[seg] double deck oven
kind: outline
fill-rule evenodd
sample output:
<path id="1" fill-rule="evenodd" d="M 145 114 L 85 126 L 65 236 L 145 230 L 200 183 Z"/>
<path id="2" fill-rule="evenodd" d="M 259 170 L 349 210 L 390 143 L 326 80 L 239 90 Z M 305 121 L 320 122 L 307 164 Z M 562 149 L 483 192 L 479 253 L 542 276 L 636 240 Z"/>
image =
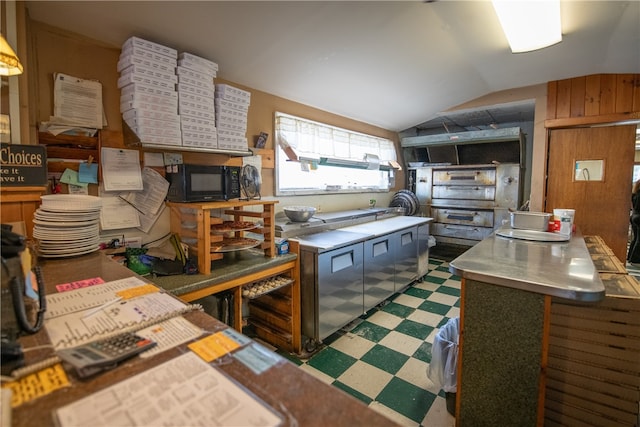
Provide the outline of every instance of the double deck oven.
<path id="1" fill-rule="evenodd" d="M 520 202 L 520 164 L 491 164 L 487 165 L 456 165 L 425 167 L 416 168 L 413 180 L 415 184 L 415 192 L 420 202 L 420 213 L 433 219 L 431 226 L 431 233 L 439 243 L 445 243 L 472 246 L 491 234 L 494 230 L 502 225 L 503 220 L 509 220 L 509 209 L 517 210 Z"/>

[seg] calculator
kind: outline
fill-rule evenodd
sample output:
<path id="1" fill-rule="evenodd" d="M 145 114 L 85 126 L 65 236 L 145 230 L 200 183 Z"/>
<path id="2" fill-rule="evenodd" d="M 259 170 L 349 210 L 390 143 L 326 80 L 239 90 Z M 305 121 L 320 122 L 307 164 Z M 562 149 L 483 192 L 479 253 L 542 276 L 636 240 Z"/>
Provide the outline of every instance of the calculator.
<path id="1" fill-rule="evenodd" d="M 80 378 L 86 378 L 99 372 L 113 368 L 120 362 L 134 356 L 155 346 L 155 342 L 131 332 L 127 332 L 72 348 L 60 350 L 56 353 L 61 359 L 72 367 Z"/>

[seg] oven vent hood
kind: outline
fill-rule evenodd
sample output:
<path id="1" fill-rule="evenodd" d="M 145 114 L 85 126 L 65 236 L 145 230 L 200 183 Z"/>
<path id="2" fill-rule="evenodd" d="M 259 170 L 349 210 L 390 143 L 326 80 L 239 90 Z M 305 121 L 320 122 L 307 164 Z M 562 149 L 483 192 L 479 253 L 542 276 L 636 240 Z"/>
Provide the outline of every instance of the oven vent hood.
<path id="1" fill-rule="evenodd" d="M 467 165 L 472 164 L 511 163 L 524 164 L 524 136 L 520 127 L 495 129 L 410 137 L 402 138 L 401 145 L 405 160 L 410 167 L 416 167 L 437 164 Z"/>

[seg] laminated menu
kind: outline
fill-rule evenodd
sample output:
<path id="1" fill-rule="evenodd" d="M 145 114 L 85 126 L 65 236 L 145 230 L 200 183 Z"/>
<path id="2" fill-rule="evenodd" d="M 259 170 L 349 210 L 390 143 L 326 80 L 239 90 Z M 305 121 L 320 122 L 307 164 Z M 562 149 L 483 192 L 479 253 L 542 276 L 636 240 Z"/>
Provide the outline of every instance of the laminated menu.
<path id="1" fill-rule="evenodd" d="M 145 282 L 135 277 L 131 277 L 94 286 L 72 290 L 47 296 L 47 309 L 44 325 L 55 350 L 69 348 L 125 332 L 133 332 L 178 316 L 201 307 L 187 304 L 172 295 L 166 293 L 156 286 Z"/>
<path id="2" fill-rule="evenodd" d="M 54 411 L 54 417 L 60 427 L 87 425 L 96 426 L 131 425 L 167 425 L 184 426 L 188 425 L 266 427 L 282 425 L 283 417 L 240 385 L 229 378 L 221 371 L 211 366 L 192 352 L 188 352 L 126 380 L 62 407 Z"/>

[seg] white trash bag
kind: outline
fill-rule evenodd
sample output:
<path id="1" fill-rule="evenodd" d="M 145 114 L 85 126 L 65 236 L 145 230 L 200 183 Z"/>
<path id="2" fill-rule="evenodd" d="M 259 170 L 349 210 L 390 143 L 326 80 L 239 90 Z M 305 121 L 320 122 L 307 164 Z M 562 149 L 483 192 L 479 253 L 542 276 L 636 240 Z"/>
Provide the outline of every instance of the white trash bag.
<path id="1" fill-rule="evenodd" d="M 432 356 L 427 373 L 428 377 L 434 384 L 442 389 L 446 392 L 456 393 L 457 371 L 457 360 L 459 336 L 459 318 L 457 317 L 449 320 L 438 332 L 434 339 L 432 350 Z"/>

